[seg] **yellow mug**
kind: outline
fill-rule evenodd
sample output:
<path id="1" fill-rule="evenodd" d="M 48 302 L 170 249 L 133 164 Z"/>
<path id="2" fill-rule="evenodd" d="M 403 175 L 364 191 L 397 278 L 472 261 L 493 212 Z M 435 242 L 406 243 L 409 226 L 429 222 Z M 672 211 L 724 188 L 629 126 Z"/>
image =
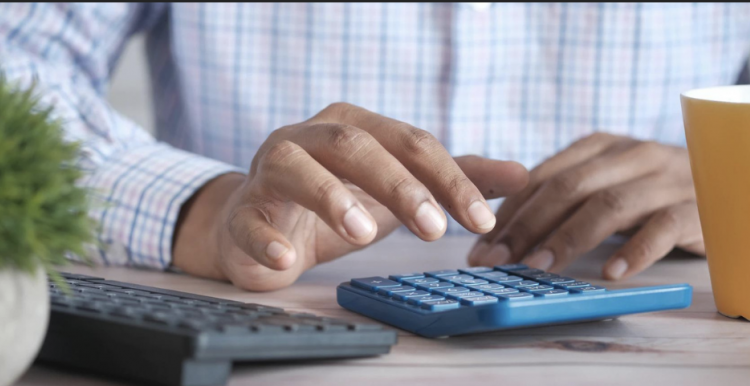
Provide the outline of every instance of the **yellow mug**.
<path id="1" fill-rule="evenodd" d="M 719 313 L 729 317 L 750 319 L 750 86 L 727 86 L 692 90 L 681 94 L 682 111 L 689 154 L 714 297 Z"/>

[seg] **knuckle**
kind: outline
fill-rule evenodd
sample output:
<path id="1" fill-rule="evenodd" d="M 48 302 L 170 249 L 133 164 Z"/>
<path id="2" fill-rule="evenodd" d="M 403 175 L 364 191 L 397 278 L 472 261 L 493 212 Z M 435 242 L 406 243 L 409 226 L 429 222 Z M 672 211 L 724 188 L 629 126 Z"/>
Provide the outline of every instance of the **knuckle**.
<path id="1" fill-rule="evenodd" d="M 325 124 L 325 133 L 327 137 L 327 141 L 333 150 L 339 152 L 348 152 L 355 151 L 360 147 L 364 138 L 364 132 L 361 130 L 349 125 L 341 124 Z"/>
<path id="2" fill-rule="evenodd" d="M 679 215 L 677 210 L 670 208 L 660 212 L 655 216 L 657 216 L 656 221 L 658 221 L 661 226 L 673 232 L 675 232 L 679 229 L 680 223 Z"/>
<path id="3" fill-rule="evenodd" d="M 336 202 L 340 197 L 342 193 L 340 189 L 339 181 L 330 178 L 323 181 L 317 186 L 313 196 L 315 201 L 321 205 L 324 205 Z"/>
<path id="4" fill-rule="evenodd" d="M 448 193 L 451 198 L 460 199 L 468 187 L 473 184 L 469 178 L 463 174 L 457 174 L 449 178 L 447 182 L 447 189 Z"/>
<path id="5" fill-rule="evenodd" d="M 578 196 L 581 184 L 580 179 L 575 173 L 565 173 L 567 174 L 560 175 L 553 178 L 547 182 L 545 188 L 549 193 L 559 197 L 570 198 Z"/>
<path id="6" fill-rule="evenodd" d="M 342 114 L 351 108 L 352 106 L 351 104 L 344 102 L 335 102 L 330 104 L 325 108 L 324 108 L 322 112 L 327 114 L 338 115 Z"/>
<path id="7" fill-rule="evenodd" d="M 641 156 L 660 154 L 662 150 L 662 145 L 657 142 L 653 141 L 643 141 L 636 144 L 633 149 L 636 154 Z"/>
<path id="8" fill-rule="evenodd" d="M 565 256 L 570 256 L 574 253 L 579 250 L 580 242 L 577 236 L 569 229 L 565 228 L 562 228 L 556 232 L 555 238 L 558 242 L 561 249 Z"/>
<path id="9" fill-rule="evenodd" d="M 415 180 L 407 176 L 398 178 L 388 189 L 387 195 L 390 199 L 397 200 L 406 197 L 416 197 L 416 192 L 422 189 L 419 183 Z"/>
<path id="10" fill-rule="evenodd" d="M 413 127 L 413 126 L 403 123 L 399 123 L 397 126 L 397 130 L 405 133 L 402 141 L 403 145 L 409 153 L 420 155 L 428 153 L 434 150 L 436 145 L 439 143 L 433 135 L 427 131 Z"/>
<path id="11" fill-rule="evenodd" d="M 289 158 L 294 156 L 302 151 L 300 147 L 292 142 L 286 140 L 282 140 L 272 145 L 265 154 L 261 161 L 260 166 L 267 168 L 273 168 L 289 160 Z"/>
<path id="12" fill-rule="evenodd" d="M 626 201 L 622 194 L 618 191 L 612 190 L 607 189 L 599 192 L 594 195 L 593 199 L 595 204 L 598 209 L 602 209 L 610 213 L 620 213 L 624 211 L 626 207 Z"/>

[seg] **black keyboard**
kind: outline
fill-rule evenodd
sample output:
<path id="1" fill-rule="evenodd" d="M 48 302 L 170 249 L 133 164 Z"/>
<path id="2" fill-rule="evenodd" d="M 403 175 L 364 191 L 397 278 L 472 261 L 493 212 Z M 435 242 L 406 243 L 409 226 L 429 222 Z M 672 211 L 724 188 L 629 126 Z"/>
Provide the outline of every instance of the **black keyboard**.
<path id="1" fill-rule="evenodd" d="M 38 358 L 40 361 L 78 368 L 83 370 L 155 384 L 170 385 L 224 385 L 228 379 L 233 361 L 281 361 L 320 358 L 362 357 L 388 353 L 391 345 L 396 344 L 396 333 L 375 324 L 356 323 L 304 313 L 287 313 L 283 309 L 256 304 L 238 302 L 75 274 L 61 273 L 71 292 L 67 293 L 50 281 L 51 313 L 48 332 Z"/>

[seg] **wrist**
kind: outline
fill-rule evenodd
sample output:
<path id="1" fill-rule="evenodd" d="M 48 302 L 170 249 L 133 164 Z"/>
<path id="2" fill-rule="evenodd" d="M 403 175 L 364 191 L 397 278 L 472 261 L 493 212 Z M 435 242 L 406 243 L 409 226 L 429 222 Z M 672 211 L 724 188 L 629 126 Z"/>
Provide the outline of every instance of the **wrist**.
<path id="1" fill-rule="evenodd" d="M 226 276 L 219 267 L 218 261 L 220 257 L 219 242 L 219 228 L 223 222 L 221 218 L 225 206 L 229 201 L 230 196 L 244 183 L 246 176 L 239 173 L 229 173 L 217 177 L 210 181 L 202 187 L 187 201 L 183 205 L 176 225 L 173 246 L 173 265 L 185 272 L 197 276 L 225 280 Z"/>

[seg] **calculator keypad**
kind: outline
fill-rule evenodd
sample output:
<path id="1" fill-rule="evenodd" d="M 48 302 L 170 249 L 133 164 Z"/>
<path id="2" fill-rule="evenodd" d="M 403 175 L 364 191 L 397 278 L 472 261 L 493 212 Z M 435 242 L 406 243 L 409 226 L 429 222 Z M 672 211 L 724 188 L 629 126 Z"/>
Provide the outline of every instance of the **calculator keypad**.
<path id="1" fill-rule="evenodd" d="M 455 270 L 451 269 L 390 275 L 388 279 L 381 277 L 371 277 L 351 280 L 352 286 L 365 290 L 376 292 L 384 297 L 429 311 L 443 311 L 465 307 L 472 307 L 507 302 L 531 301 L 541 299 L 601 293 L 607 290 L 603 287 L 593 285 L 589 283 L 532 268 L 522 264 L 509 264 L 493 267 L 474 267 Z"/>

